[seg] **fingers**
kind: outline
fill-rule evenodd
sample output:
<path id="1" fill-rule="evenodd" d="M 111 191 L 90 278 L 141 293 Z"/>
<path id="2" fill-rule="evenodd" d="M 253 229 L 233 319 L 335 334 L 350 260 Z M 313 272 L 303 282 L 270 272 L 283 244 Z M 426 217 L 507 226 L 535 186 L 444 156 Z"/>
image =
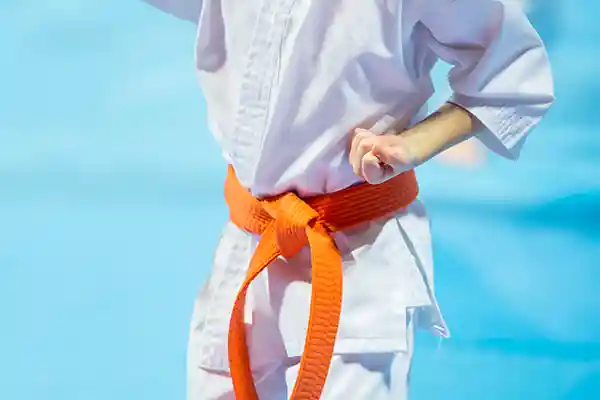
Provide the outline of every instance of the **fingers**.
<path id="1" fill-rule="evenodd" d="M 361 177 L 370 183 L 380 183 L 400 173 L 407 171 L 415 166 L 416 162 L 409 148 L 402 137 L 395 135 L 384 135 L 378 136 L 368 131 L 357 129 L 352 140 L 349 157 L 349 161 L 355 174 Z"/>
<path id="2" fill-rule="evenodd" d="M 361 177 L 370 183 L 374 184 L 383 182 L 393 175 L 393 168 L 384 164 L 381 160 L 372 153 L 372 149 L 381 141 L 385 141 L 384 137 L 378 136 L 368 131 L 357 129 L 353 138 L 350 151 L 349 160 L 355 174 Z"/>
<path id="3" fill-rule="evenodd" d="M 393 174 L 393 170 L 391 167 L 384 164 L 374 155 L 371 153 L 367 153 L 362 160 L 362 164 L 361 168 L 362 172 L 362 176 L 368 183 L 373 184 L 377 184 L 382 182 L 386 180 Z"/>
<path id="4" fill-rule="evenodd" d="M 350 152 L 349 156 L 349 160 L 354 172 L 358 176 L 362 176 L 363 157 L 370 152 L 373 146 L 376 136 L 372 133 L 368 131 L 360 129 L 357 129 L 354 136 L 352 140 Z"/>
<path id="5" fill-rule="evenodd" d="M 375 143 L 371 149 L 372 154 L 380 160 L 380 162 L 390 165 L 394 165 L 398 162 L 397 157 L 394 151 L 394 148 L 388 145 L 380 143 Z"/>

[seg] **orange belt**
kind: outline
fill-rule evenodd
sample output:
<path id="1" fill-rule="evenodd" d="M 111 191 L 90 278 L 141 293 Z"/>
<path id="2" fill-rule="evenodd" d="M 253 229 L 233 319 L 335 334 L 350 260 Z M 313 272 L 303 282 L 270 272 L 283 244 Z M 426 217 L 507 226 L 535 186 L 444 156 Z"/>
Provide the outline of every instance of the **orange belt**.
<path id="1" fill-rule="evenodd" d="M 339 324 L 342 300 L 342 258 L 330 234 L 342 230 L 389 215 L 406 207 L 416 199 L 418 192 L 418 184 L 413 170 L 401 174 L 379 185 L 360 184 L 334 193 L 316 196 L 302 200 L 293 193 L 287 193 L 268 199 L 256 199 L 239 183 L 230 165 L 225 184 L 225 198 L 229 208 L 231 221 L 246 232 L 262 235 L 251 259 L 246 278 L 237 295 L 231 316 L 228 340 L 228 350 L 231 374 L 236 400 L 258 400 L 251 370 L 245 334 L 244 317 L 245 297 L 250 284 L 267 266 L 280 256 L 291 258 L 306 245 L 310 245 L 312 268 L 312 293 L 307 334 L 296 382 L 291 396 L 293 400 L 318 400 L 325 384 L 333 352 Z"/>

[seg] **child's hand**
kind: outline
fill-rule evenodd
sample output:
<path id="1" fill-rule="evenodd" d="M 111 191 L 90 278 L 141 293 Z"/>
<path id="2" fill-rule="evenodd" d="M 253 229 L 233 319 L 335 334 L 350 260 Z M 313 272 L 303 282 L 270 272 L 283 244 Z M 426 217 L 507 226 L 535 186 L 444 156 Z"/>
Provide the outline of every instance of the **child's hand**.
<path id="1" fill-rule="evenodd" d="M 356 129 L 352 139 L 349 160 L 356 174 L 372 184 L 381 183 L 401 173 L 411 169 L 425 162 L 441 152 L 471 137 L 481 127 L 481 123 L 472 115 L 461 107 L 448 103 L 441 106 L 439 110 L 411 128 L 403 131 L 401 135 L 389 134 L 378 136 L 364 129 Z"/>
<path id="2" fill-rule="evenodd" d="M 374 184 L 381 183 L 401 173 L 416 167 L 417 160 L 409 147 L 406 139 L 399 135 L 389 134 L 379 136 L 362 129 L 356 129 L 351 145 L 349 160 L 353 168 L 356 175 L 361 177 L 369 183 Z"/>

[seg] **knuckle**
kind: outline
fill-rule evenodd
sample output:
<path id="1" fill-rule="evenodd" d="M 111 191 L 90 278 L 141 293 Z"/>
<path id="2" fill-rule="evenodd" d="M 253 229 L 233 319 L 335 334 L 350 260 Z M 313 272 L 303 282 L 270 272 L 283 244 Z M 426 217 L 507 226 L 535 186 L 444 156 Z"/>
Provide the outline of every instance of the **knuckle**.
<path id="1" fill-rule="evenodd" d="M 372 141 L 370 140 L 364 139 L 366 140 L 362 140 L 359 144 L 359 149 L 364 152 L 369 151 L 370 151 L 373 145 Z"/>
<path id="2" fill-rule="evenodd" d="M 369 131 L 361 130 L 363 129 L 359 129 L 355 131 L 354 137 L 354 141 L 359 141 L 359 142 L 370 137 L 371 137 L 371 133 Z"/>

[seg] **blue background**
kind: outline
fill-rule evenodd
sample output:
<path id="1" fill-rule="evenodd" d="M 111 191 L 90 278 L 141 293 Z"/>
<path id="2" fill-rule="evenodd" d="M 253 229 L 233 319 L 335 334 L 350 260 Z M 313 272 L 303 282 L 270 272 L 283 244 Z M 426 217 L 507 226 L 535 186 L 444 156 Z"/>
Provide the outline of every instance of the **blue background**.
<path id="1" fill-rule="evenodd" d="M 206 112 L 193 70 L 193 28 L 135 1 L 100 0 L 47 2 L 7 0 L 0 4 L 0 343 L 0 399 L 89 400 L 183 399 L 185 395 L 185 348 L 193 297 L 210 270 L 213 249 L 226 214 L 221 187 L 225 169 L 218 149 L 206 129 Z M 557 103 L 527 143 L 521 162 L 511 163 L 492 156 L 482 168 L 457 168 L 432 162 L 419 169 L 423 197 L 432 214 L 439 298 L 455 337 L 440 344 L 425 334 L 419 336 L 413 381 L 415 399 L 600 399 L 600 114 L 596 109 L 600 99 L 599 2 L 576 0 L 562 3 L 537 1 L 530 17 L 548 44 L 556 79 Z M 440 65 L 435 74 L 440 90 L 431 105 L 439 104 L 449 93 L 443 79 L 448 67 Z"/>

